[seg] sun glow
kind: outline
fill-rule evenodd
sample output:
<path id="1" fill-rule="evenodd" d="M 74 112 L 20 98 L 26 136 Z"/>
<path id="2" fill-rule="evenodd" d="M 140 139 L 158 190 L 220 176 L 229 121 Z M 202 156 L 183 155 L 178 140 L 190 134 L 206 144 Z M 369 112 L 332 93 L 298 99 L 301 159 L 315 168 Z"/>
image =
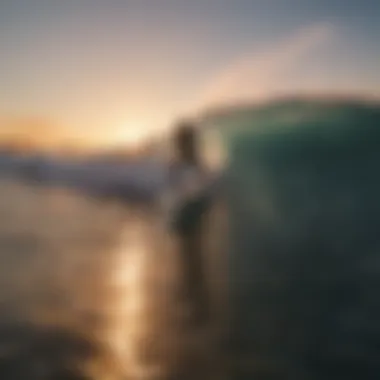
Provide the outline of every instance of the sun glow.
<path id="1" fill-rule="evenodd" d="M 110 134 L 110 145 L 121 145 L 132 148 L 137 147 L 146 141 L 153 134 L 151 128 L 141 123 L 135 122 L 130 123 L 126 124 L 120 128 L 116 129 L 114 133 Z"/>

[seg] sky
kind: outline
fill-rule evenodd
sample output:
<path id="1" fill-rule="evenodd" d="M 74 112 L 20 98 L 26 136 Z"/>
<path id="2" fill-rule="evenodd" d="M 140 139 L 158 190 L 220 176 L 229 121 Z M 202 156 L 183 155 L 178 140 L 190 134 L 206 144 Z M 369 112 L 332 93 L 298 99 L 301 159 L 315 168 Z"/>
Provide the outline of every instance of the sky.
<path id="1" fill-rule="evenodd" d="M 0 133 L 20 128 L 38 136 L 64 136 L 79 141 L 127 141 L 150 131 L 159 131 L 180 116 L 198 111 L 206 107 L 235 101 L 260 99 L 277 93 L 309 91 L 355 93 L 380 97 L 380 1 L 374 0 L 101 0 L 1 0 L 0 5 Z"/>

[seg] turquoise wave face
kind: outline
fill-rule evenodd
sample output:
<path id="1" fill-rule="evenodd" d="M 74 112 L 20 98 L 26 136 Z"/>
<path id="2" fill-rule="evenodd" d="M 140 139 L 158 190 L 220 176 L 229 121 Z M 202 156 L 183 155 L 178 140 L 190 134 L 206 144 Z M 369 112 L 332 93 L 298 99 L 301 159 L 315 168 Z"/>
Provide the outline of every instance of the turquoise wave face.
<path id="1" fill-rule="evenodd" d="M 228 199 L 231 229 L 230 272 L 234 320 L 233 329 L 233 341 L 236 349 L 265 364 L 266 371 L 283 371 L 282 363 L 289 363 L 322 378 L 339 375 L 352 377 L 354 372 L 361 378 L 380 370 L 371 359 L 376 353 L 375 345 L 380 343 L 375 315 L 380 315 L 375 288 L 380 289 L 380 239 L 378 232 L 380 228 L 380 106 L 357 101 L 289 100 L 256 107 L 235 110 L 213 117 L 212 123 L 219 128 L 229 153 L 229 164 L 227 168 Z M 262 375 L 263 365 L 258 370 Z"/>

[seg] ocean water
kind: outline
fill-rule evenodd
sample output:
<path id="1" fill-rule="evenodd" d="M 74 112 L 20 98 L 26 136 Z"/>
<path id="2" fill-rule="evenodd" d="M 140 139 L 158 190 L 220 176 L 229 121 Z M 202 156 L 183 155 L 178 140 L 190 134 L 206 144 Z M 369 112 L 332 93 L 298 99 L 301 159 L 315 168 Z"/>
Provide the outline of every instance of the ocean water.
<path id="1" fill-rule="evenodd" d="M 380 163 L 380 105 L 357 100 L 290 99 L 273 102 L 259 107 L 235 109 L 220 115 L 215 115 L 208 120 L 219 130 L 229 153 L 227 177 L 230 234 L 229 265 L 232 322 L 230 346 L 234 379 L 371 379 L 380 376 L 380 304 L 377 296 L 380 285 L 380 175 L 378 170 Z"/>
<path id="2" fill-rule="evenodd" d="M 191 296 L 196 273 L 189 271 L 190 257 L 184 255 L 176 238 L 171 233 L 162 214 L 144 200 L 128 202 L 124 199 L 101 197 L 74 188 L 2 178 L 0 185 L 0 378 L 6 380 L 30 379 L 35 380 L 64 380 L 191 379 L 224 378 L 221 372 L 219 342 L 225 330 L 223 302 L 219 291 L 222 283 L 218 245 L 223 234 L 214 228 L 220 223 L 220 214 L 213 215 L 207 224 L 214 226 L 206 233 L 210 238 L 202 252 L 202 267 L 208 273 L 205 287 L 196 287 L 210 293 L 209 316 L 205 323 L 192 323 L 193 316 L 198 308 L 199 298 Z"/>
<path id="3" fill-rule="evenodd" d="M 142 200 L 130 202 L 75 190 L 75 186 L 50 186 L 12 179 L 7 174 L 0 182 L 0 379 L 134 380 L 215 379 L 377 379 L 380 373 L 380 305 L 378 299 L 380 284 L 380 200 L 380 180 L 378 170 L 380 162 L 380 106 L 359 101 L 293 99 L 226 112 L 208 118 L 219 133 L 228 154 L 225 170 L 223 192 L 201 230 L 202 249 L 195 252 L 200 260 L 209 313 L 204 323 L 195 323 L 192 317 L 199 306 L 199 299 L 189 297 L 189 289 L 199 288 L 199 278 L 188 270 L 191 262 L 159 211 Z"/>

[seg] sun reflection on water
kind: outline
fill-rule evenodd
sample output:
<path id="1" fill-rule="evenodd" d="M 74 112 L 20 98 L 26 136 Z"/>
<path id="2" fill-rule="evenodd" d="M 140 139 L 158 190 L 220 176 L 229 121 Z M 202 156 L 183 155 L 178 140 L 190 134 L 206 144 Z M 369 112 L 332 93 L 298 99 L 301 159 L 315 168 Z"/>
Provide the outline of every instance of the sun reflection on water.
<path id="1" fill-rule="evenodd" d="M 146 284 L 147 276 L 147 261 L 149 258 L 149 241 L 146 228 L 144 221 L 137 218 L 133 218 L 133 222 L 128 224 L 122 234 L 119 246 L 115 255 L 114 270 L 111 280 L 112 286 L 114 290 L 115 298 L 113 314 L 113 321 L 109 334 L 110 343 L 115 352 L 124 371 L 134 379 L 147 378 L 151 378 L 155 370 L 147 366 L 141 362 L 139 345 L 144 338 L 144 334 L 148 323 L 146 314 L 147 292 Z"/>

